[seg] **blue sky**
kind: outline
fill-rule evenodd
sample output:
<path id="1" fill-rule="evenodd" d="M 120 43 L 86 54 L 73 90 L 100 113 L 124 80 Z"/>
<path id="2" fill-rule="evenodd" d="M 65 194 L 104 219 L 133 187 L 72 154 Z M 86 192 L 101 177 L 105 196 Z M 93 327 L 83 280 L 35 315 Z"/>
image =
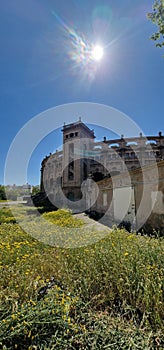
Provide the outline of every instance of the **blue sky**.
<path id="1" fill-rule="evenodd" d="M 1 120 L 0 137 L 1 141 L 0 154 L 0 183 L 3 183 L 4 164 L 9 147 L 14 137 L 29 120 L 41 112 L 59 105 L 75 102 L 94 102 L 111 106 L 123 112 L 133 119 L 143 130 L 146 135 L 154 135 L 160 131 L 164 132 L 162 111 L 164 62 L 162 50 L 156 48 L 153 42 L 149 38 L 156 28 L 146 17 L 146 13 L 151 11 L 153 0 L 82 0 L 13 0 L 7 0 L 0 3 L 0 43 L 1 47 L 0 64 L 0 98 Z M 57 133 L 52 133 L 38 145 L 34 152 L 29 165 L 28 182 L 35 184 L 39 183 L 40 164 L 43 157 L 61 144 L 61 131 Z M 78 37 L 86 43 L 101 43 L 104 48 L 104 58 L 95 66 L 88 66 L 77 54 L 75 39 L 77 44 Z M 61 120 L 61 125 L 65 120 Z"/>

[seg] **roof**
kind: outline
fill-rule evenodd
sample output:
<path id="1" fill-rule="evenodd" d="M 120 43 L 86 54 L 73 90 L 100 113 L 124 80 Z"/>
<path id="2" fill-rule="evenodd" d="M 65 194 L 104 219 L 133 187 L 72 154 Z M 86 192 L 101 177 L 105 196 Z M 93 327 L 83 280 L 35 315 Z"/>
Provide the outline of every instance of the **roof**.
<path id="1" fill-rule="evenodd" d="M 62 131 L 69 131 L 69 129 L 71 129 L 77 126 L 79 126 L 86 130 L 90 135 L 95 138 L 94 131 L 95 130 L 91 130 L 88 126 L 87 128 L 87 125 L 82 122 L 80 118 L 79 121 L 65 125 L 67 124 L 64 124 L 63 127 Z"/>

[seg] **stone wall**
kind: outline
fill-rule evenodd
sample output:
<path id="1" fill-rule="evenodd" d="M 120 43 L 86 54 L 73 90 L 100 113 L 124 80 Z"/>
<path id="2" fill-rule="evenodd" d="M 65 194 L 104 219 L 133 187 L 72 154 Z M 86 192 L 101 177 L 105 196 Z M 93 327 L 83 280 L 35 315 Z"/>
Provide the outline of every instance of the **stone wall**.
<path id="1" fill-rule="evenodd" d="M 115 220 L 113 208 L 113 197 L 114 189 L 122 188 L 126 189 L 132 188 L 134 192 L 135 218 L 134 222 L 137 229 L 143 227 L 153 227 L 162 231 L 164 231 L 164 160 L 155 164 L 138 169 L 115 176 L 111 178 L 107 178 L 97 183 L 99 191 L 97 199 L 91 209 L 92 212 L 96 212 L 100 214 L 105 214 L 104 220 L 110 224 L 110 225 L 115 223 Z M 126 222 L 126 215 L 125 220 Z"/>
<path id="2" fill-rule="evenodd" d="M 49 155 L 43 159 L 41 167 L 41 191 L 48 193 L 55 193 L 56 181 L 60 181 L 64 190 L 65 194 L 70 192 L 72 187 L 75 187 L 74 196 L 77 197 L 80 192 L 80 188 L 83 181 L 91 174 L 93 178 L 96 182 L 109 175 L 111 176 L 128 171 L 153 164 L 164 159 L 164 137 L 160 131 L 158 136 L 149 136 L 145 137 L 141 133 L 138 137 L 126 138 L 122 134 L 120 139 L 107 140 L 105 136 L 103 141 L 95 142 L 94 139 L 94 131 L 89 129 L 80 119 L 79 121 L 68 125 L 64 125 L 62 130 L 63 134 L 63 150 Z M 72 144 L 75 150 L 71 156 L 70 149 L 69 147 Z M 71 176 L 67 176 L 69 172 Z"/>

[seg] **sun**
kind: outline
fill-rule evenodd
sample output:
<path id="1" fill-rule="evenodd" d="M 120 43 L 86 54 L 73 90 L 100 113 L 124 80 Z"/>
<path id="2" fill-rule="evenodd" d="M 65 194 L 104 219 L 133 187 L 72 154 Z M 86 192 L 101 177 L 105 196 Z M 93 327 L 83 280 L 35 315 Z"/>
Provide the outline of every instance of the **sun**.
<path id="1" fill-rule="evenodd" d="M 92 59 L 96 61 L 100 61 L 102 58 L 104 54 L 104 52 L 103 47 L 99 45 L 95 45 L 92 50 L 91 55 Z"/>

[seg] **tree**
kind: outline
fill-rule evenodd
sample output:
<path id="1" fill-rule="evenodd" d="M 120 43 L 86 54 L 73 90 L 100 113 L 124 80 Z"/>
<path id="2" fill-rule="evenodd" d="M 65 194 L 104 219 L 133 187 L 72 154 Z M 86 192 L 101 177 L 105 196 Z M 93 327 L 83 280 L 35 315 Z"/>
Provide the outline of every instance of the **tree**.
<path id="1" fill-rule="evenodd" d="M 38 185 L 34 186 L 33 185 L 32 191 L 32 195 L 34 195 L 40 193 L 40 186 Z"/>
<path id="2" fill-rule="evenodd" d="M 0 185 L 0 200 L 6 200 L 6 198 L 5 187 L 2 185 Z"/>
<path id="3" fill-rule="evenodd" d="M 160 47 L 164 46 L 164 0 L 156 0 L 154 3 L 153 8 L 152 6 L 153 11 L 152 13 L 148 13 L 147 16 L 147 18 L 151 20 L 158 28 L 157 32 L 154 33 L 150 38 L 155 41 L 159 41 L 156 43 L 156 47 Z"/>

